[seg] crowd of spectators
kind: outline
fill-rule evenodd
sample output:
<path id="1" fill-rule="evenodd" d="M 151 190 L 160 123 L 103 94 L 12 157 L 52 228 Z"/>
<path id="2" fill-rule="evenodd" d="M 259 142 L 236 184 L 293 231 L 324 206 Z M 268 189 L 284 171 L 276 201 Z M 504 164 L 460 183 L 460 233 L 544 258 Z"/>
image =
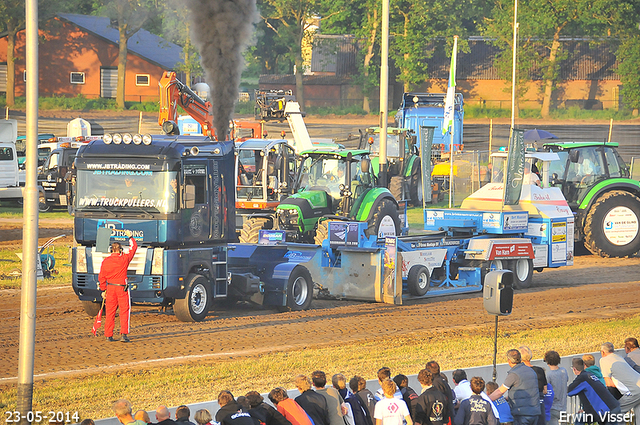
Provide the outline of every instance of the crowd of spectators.
<path id="1" fill-rule="evenodd" d="M 367 382 L 362 376 L 354 376 L 350 379 L 339 373 L 332 376 L 332 386 L 327 387 L 327 375 L 322 371 L 315 371 L 309 376 L 300 374 L 293 379 L 299 395 L 290 399 L 287 390 L 281 387 L 273 388 L 268 395 L 271 405 L 255 390 L 237 398 L 228 390 L 221 391 L 218 396 L 219 410 L 213 415 L 206 409 L 199 410 L 193 415 L 197 425 L 559 425 L 563 423 L 607 425 L 635 421 L 633 412 L 640 412 L 640 352 L 637 339 L 628 337 L 625 341 L 626 357 L 615 355 L 613 344 L 608 342 L 601 345 L 601 358 L 598 366 L 592 354 L 572 359 L 571 369 L 575 377 L 570 384 L 569 373 L 560 364 L 560 355 L 554 350 L 547 351 L 543 356 L 547 369 L 531 365 L 532 351 L 525 345 L 505 353 L 510 370 L 501 384 L 475 376 L 468 378 L 465 370 L 457 369 L 452 374 L 453 388 L 435 360 L 431 361 L 418 373 L 417 378 L 421 388 L 417 391 L 410 387 L 408 377 L 399 373 L 393 377 L 389 367 L 381 367 L 377 374 L 379 389 L 374 392 L 367 388 Z M 132 413 L 132 405 L 126 400 L 118 400 L 113 407 L 115 415 L 123 425 L 152 425 L 147 411 L 142 410 Z M 166 406 L 158 406 L 155 417 L 157 425 L 196 425 L 189 421 L 192 412 L 185 405 L 177 407 L 174 420 Z M 567 396 L 579 396 L 580 407 L 569 413 L 567 407 Z"/>

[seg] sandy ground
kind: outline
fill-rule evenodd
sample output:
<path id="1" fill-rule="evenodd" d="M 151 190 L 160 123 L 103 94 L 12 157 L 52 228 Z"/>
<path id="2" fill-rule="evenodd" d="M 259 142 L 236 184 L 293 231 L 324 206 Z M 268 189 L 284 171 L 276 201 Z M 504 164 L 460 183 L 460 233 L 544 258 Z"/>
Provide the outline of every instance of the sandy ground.
<path id="1" fill-rule="evenodd" d="M 293 349 L 332 345 L 338 340 L 354 342 L 389 336 L 410 335 L 433 336 L 460 331 L 488 333 L 494 317 L 477 313 L 483 311 L 482 300 L 479 293 L 409 301 L 400 306 L 344 301 L 314 300 L 311 310 L 303 312 L 279 313 L 247 304 L 215 307 L 204 322 L 191 324 L 179 322 L 171 312 L 161 312 L 155 307 L 134 307 L 131 319 L 132 344 L 108 343 L 101 335 L 98 339 L 91 334 L 93 319 L 87 316 L 69 284 L 62 287 L 38 289 L 35 364 L 37 379 L 74 374 L 91 374 L 128 367 L 148 367 L 175 362 L 204 361 Z M 575 266 L 535 273 L 531 289 L 515 292 L 514 313 L 500 324 L 505 331 L 521 329 L 540 328 L 612 317 L 621 318 L 636 315 L 640 310 L 640 258 L 604 259 L 590 255 L 576 256 Z M 20 290 L 1 290 L 0 298 L 0 385 L 16 382 L 18 364 Z M 1 245 L 20 245 L 21 224 L 8 222 L 0 224 Z M 69 234 L 68 220 L 45 220 L 41 222 L 42 234 L 59 235 L 62 230 Z"/>

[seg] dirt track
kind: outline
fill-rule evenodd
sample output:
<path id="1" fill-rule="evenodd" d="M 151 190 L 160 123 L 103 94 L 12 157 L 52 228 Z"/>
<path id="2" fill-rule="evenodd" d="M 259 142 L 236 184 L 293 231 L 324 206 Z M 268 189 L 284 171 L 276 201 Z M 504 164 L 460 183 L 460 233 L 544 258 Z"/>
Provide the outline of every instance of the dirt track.
<path id="1" fill-rule="evenodd" d="M 126 367 L 150 366 L 173 362 L 200 361 L 331 344 L 335 341 L 361 341 L 373 339 L 371 329 L 376 329 L 375 338 L 403 335 L 434 336 L 461 330 L 486 333 L 493 322 L 492 316 L 477 313 L 483 311 L 480 293 L 412 301 L 403 306 L 339 301 L 314 301 L 311 310 L 303 312 L 277 313 L 272 310 L 260 310 L 248 305 L 216 309 L 201 323 L 190 324 L 179 322 L 172 313 L 162 313 L 152 307 L 134 307 L 132 315 L 131 344 L 109 343 L 91 334 L 92 319 L 87 316 L 69 285 L 63 287 L 39 289 L 38 294 L 35 364 L 35 374 L 42 378 L 53 375 L 97 373 L 101 371 Z M 622 318 L 636 315 L 640 310 L 640 258 L 606 259 L 586 255 L 576 257 L 575 266 L 534 274 L 533 288 L 515 293 L 514 313 L 500 325 L 506 330 L 555 326 L 562 323 L 582 322 L 610 317 Z M 17 374 L 20 296 L 19 290 L 2 290 L 0 294 L 0 365 L 0 384 L 13 383 Z"/>

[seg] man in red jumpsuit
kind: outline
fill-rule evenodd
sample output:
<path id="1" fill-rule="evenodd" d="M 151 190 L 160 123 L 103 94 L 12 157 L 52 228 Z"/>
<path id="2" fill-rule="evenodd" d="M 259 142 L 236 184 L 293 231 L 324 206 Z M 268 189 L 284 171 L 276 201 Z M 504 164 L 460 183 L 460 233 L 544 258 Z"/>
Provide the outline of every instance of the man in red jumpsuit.
<path id="1" fill-rule="evenodd" d="M 103 260 L 99 275 L 99 284 L 106 305 L 105 334 L 108 341 L 116 341 L 113 337 L 116 310 L 120 307 L 120 329 L 121 337 L 120 341 L 125 342 L 130 342 L 128 336 L 129 330 L 130 308 L 130 297 L 127 286 L 127 271 L 129 264 L 133 258 L 137 249 L 137 244 L 130 230 L 126 230 L 125 234 L 129 237 L 130 245 L 129 253 L 124 253 L 121 244 L 117 242 L 111 243 L 111 255 Z"/>

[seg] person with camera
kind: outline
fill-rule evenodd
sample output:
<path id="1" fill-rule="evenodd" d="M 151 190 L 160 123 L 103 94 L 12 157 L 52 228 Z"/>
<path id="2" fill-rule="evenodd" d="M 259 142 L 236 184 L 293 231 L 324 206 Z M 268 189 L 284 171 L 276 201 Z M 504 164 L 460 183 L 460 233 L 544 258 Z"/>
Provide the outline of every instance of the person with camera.
<path id="1" fill-rule="evenodd" d="M 130 230 L 125 230 L 124 233 L 129 239 L 130 243 L 128 253 L 124 253 L 122 245 L 118 242 L 111 243 L 111 255 L 104 259 L 101 265 L 99 276 L 99 283 L 102 296 L 105 301 L 106 310 L 105 329 L 105 335 L 108 341 L 117 341 L 113 337 L 116 311 L 119 307 L 121 342 L 130 342 L 128 336 L 129 332 L 130 310 L 131 302 L 127 282 L 127 269 L 135 254 L 137 249 L 137 244 Z"/>

